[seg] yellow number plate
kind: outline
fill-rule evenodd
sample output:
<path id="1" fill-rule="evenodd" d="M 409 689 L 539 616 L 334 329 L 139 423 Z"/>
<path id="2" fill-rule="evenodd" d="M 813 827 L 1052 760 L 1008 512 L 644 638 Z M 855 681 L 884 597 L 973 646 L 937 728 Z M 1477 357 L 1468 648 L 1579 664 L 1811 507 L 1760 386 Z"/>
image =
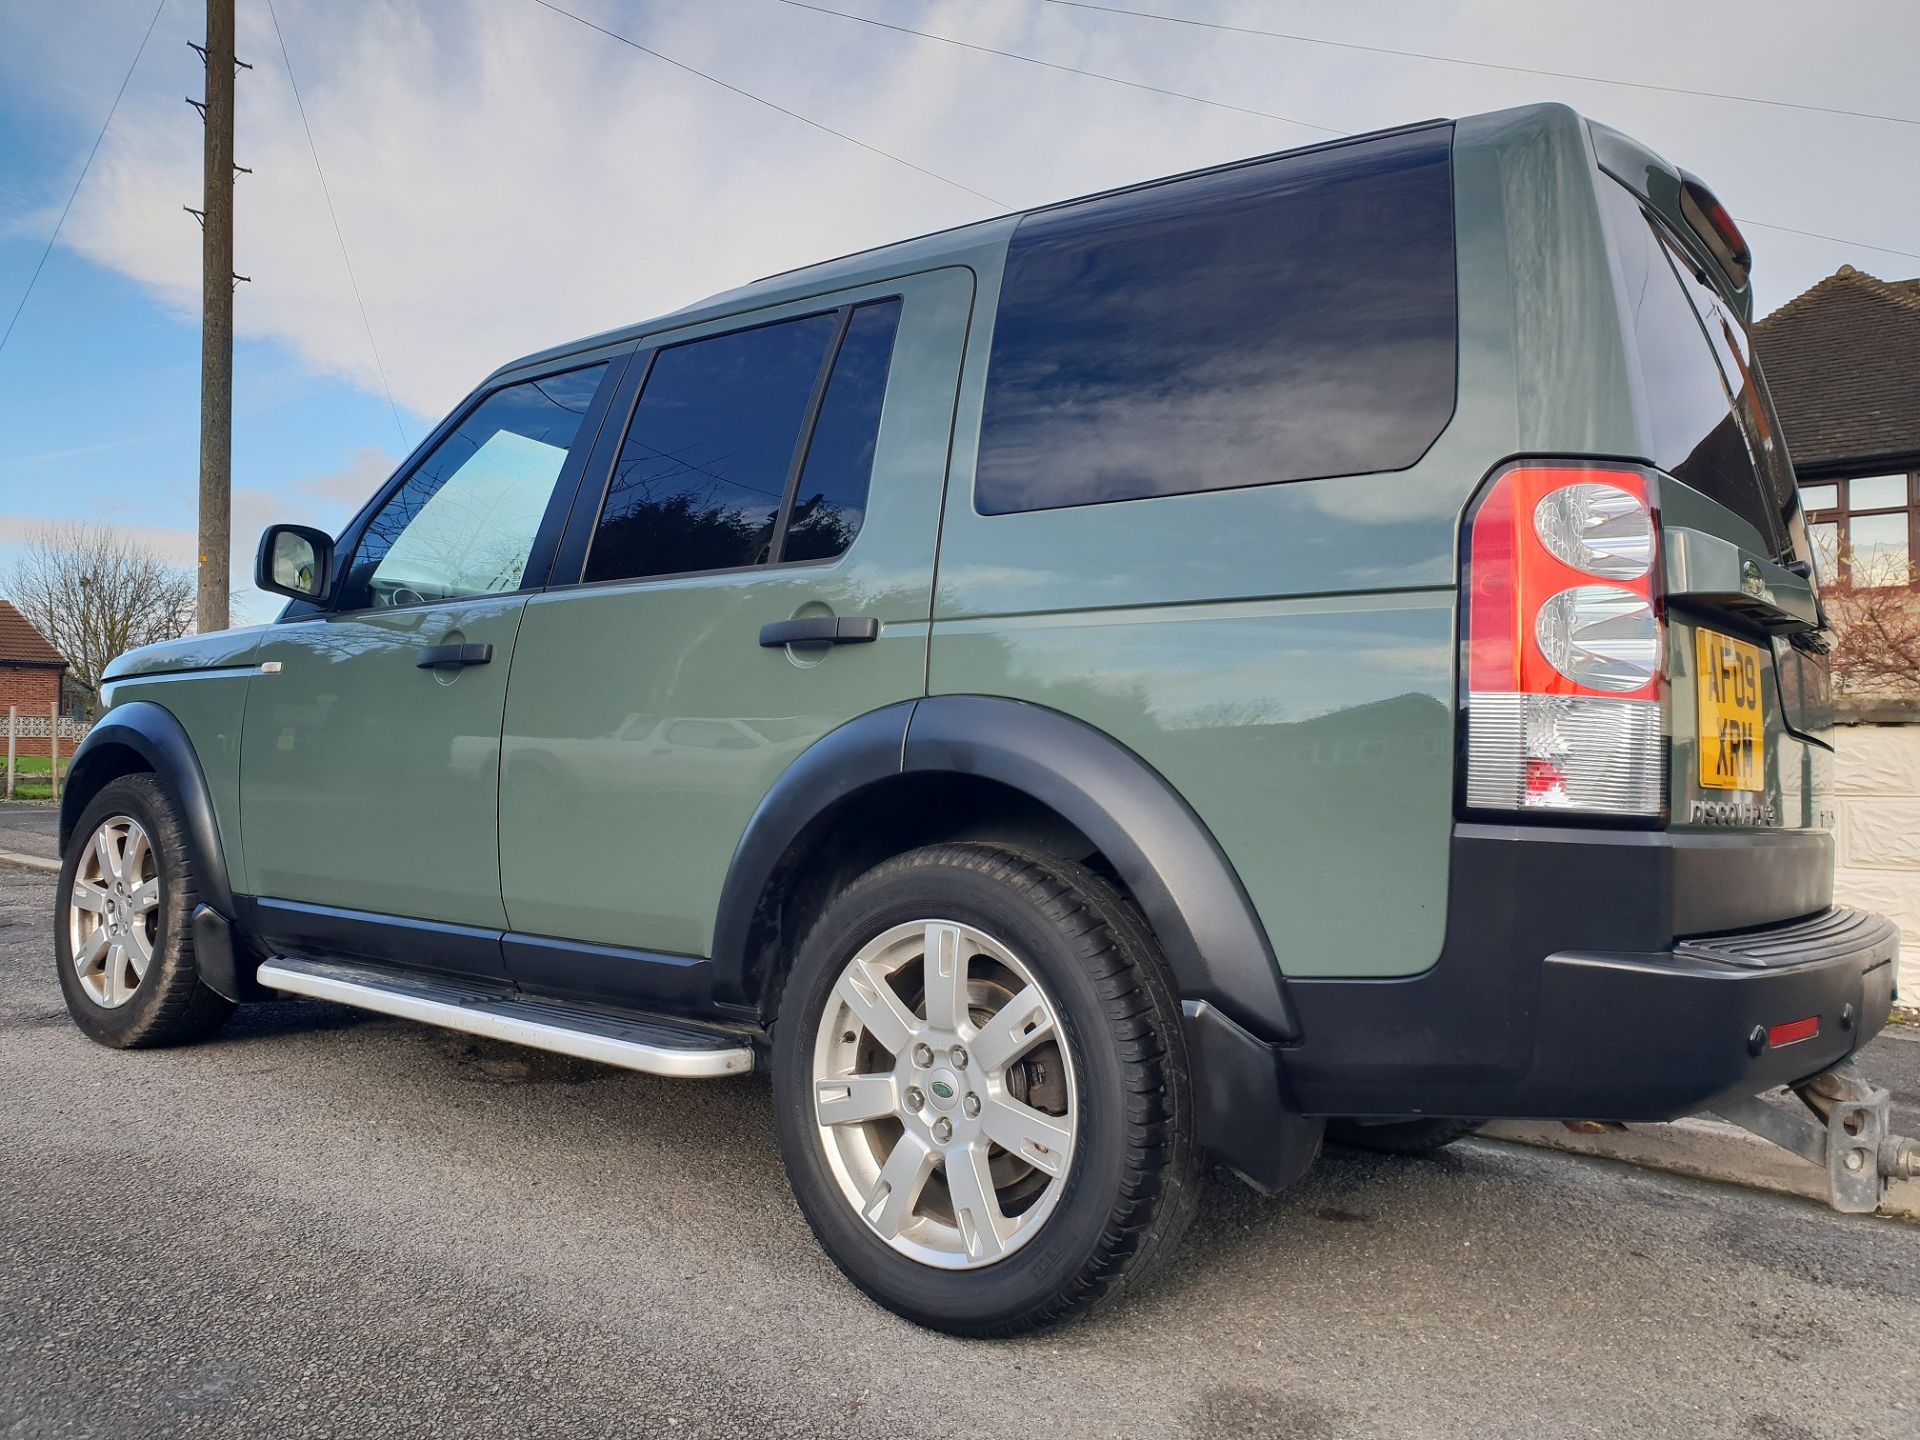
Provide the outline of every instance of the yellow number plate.
<path id="1" fill-rule="evenodd" d="M 1756 791 L 1764 790 L 1764 720 L 1761 683 L 1763 655 L 1758 646 L 1704 629 L 1696 630 L 1698 763 L 1700 786 L 1710 789 Z"/>

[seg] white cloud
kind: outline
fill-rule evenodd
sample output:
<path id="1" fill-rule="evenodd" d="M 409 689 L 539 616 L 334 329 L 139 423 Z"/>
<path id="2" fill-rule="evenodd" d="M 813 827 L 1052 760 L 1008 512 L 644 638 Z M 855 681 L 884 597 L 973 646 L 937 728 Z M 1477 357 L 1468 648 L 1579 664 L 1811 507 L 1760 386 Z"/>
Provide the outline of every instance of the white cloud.
<path id="1" fill-rule="evenodd" d="M 985 202 L 777 114 L 523 0 L 276 2 L 394 398 L 418 414 L 440 415 L 494 365 L 532 348 L 644 317 L 766 272 L 989 213 Z M 828 0 L 879 18 L 1350 130 L 1550 98 L 1567 99 L 1708 176 L 1739 215 L 1920 249 L 1920 189 L 1889 180 L 1920 171 L 1920 129 L 1294 44 L 1016 0 L 881 5 L 875 0 Z M 1020 205 L 1316 138 L 1290 126 L 925 41 L 760 0 L 720 5 L 563 0 L 596 22 L 975 188 Z M 1920 20 L 1909 0 L 1851 7 L 1848 26 L 1790 0 L 1677 7 L 1651 0 L 1593 6 L 1385 3 L 1358 9 L 1225 0 L 1179 6 L 1182 15 L 1514 63 L 1883 110 L 1915 110 L 1908 76 Z M 255 171 L 238 182 L 239 331 L 286 343 L 310 367 L 379 393 L 380 385 L 264 5 L 242 6 L 238 158 Z M 179 43 L 198 21 L 197 6 L 170 6 L 69 222 L 64 240 L 188 312 L 198 304 L 198 232 L 179 210 L 199 192 L 199 127 L 178 96 L 200 91 L 199 62 Z M 106 34 L 125 31 L 124 11 L 59 25 L 52 7 L 28 7 L 0 77 L 79 117 L 98 115 Z M 1763 308 L 1778 303 L 1847 260 L 1882 274 L 1920 273 L 1920 262 L 1754 229 Z"/>
<path id="2" fill-rule="evenodd" d="M 256 592 L 252 586 L 253 557 L 258 536 L 272 523 L 305 523 L 336 533 L 395 467 L 396 458 L 374 447 L 362 447 L 340 471 L 304 477 L 278 489 L 238 486 L 233 490 L 230 523 L 232 561 L 229 578 L 237 624 L 278 607 L 279 599 Z M 198 567 L 198 534 L 194 525 L 129 524 L 119 518 L 121 507 L 112 507 L 90 517 L 153 551 L 166 563 L 186 570 Z M 0 513 L 0 556 L 32 540 L 49 519 L 43 514 Z"/>
<path id="3" fill-rule="evenodd" d="M 334 532 L 359 508 L 392 473 L 397 463 L 396 457 L 376 447 L 362 447 L 354 451 L 346 466 L 337 472 L 309 477 L 296 482 L 293 490 L 313 506 L 314 518 L 304 523 L 321 524 Z"/>

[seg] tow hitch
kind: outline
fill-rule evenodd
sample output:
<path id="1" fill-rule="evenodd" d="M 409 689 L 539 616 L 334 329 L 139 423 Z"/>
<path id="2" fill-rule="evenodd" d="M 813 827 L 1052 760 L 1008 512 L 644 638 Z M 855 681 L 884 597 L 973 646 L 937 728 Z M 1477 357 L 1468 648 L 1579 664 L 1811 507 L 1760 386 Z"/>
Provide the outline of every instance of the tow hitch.
<path id="1" fill-rule="evenodd" d="M 1890 1134 L 1890 1093 L 1863 1080 L 1850 1059 L 1792 1088 L 1806 1112 L 1754 1096 L 1721 1103 L 1714 1113 L 1826 1170 L 1830 1206 L 1842 1213 L 1870 1213 L 1876 1210 L 1888 1181 L 1920 1178 L 1920 1140 Z"/>

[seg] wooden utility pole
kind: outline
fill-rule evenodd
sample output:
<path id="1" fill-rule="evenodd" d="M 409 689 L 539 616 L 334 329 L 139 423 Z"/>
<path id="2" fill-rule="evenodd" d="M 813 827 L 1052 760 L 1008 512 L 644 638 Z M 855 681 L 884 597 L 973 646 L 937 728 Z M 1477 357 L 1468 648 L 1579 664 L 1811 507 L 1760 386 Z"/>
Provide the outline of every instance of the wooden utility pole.
<path id="1" fill-rule="evenodd" d="M 233 298 L 236 281 L 233 266 L 234 117 L 235 92 L 235 0 L 206 0 L 204 139 L 202 380 L 198 520 L 197 632 L 206 633 L 229 627 Z"/>

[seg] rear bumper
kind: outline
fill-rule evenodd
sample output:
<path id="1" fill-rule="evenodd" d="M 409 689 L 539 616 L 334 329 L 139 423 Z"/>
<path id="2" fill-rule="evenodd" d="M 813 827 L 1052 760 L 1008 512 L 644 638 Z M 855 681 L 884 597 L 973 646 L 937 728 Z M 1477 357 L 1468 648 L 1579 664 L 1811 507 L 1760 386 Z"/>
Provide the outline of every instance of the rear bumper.
<path id="1" fill-rule="evenodd" d="M 1821 832 L 1643 832 L 1461 825 L 1454 835 L 1445 945 L 1429 971 L 1399 980 L 1293 982 L 1304 1038 L 1285 1052 L 1286 1069 L 1303 1113 L 1660 1120 L 1695 1112 L 1726 1093 L 1751 1093 L 1819 1070 L 1850 1053 L 1880 1029 L 1890 1008 L 1898 934 L 1881 918 L 1830 911 L 1832 840 Z M 1796 1045 L 1749 1054 L 1751 1030 L 1818 1015 L 1819 1035 Z"/>
<path id="2" fill-rule="evenodd" d="M 1822 833 L 1719 834 L 1461 825 L 1454 835 L 1446 944 L 1431 969 L 1406 979 L 1289 981 L 1303 1032 L 1297 1044 L 1221 1043 L 1218 1017 L 1189 1013 L 1187 1032 L 1205 1088 L 1233 1061 L 1238 1125 L 1217 1116 L 1213 1143 L 1226 1162 L 1253 1176 L 1293 1171 L 1295 1158 L 1257 1154 L 1262 1128 L 1283 1148 L 1296 1148 L 1299 1116 L 1441 1116 L 1654 1121 L 1707 1110 L 1718 1100 L 1804 1079 L 1843 1060 L 1883 1028 L 1893 1000 L 1898 944 L 1896 927 L 1880 916 L 1830 908 L 1832 841 Z M 1790 1043 L 1771 1043 L 1773 1027 L 1812 1018 L 1815 1032 Z M 1271 1125 L 1249 1125 L 1255 1091 L 1264 1096 Z"/>
<path id="3" fill-rule="evenodd" d="M 1884 1026 L 1892 1006 L 1899 932 L 1886 918 L 1852 910 L 1832 910 L 1804 921 L 1730 937 L 1686 942 L 1659 956 L 1555 954 L 1544 961 L 1534 1063 L 1524 1078 L 1497 1096 L 1505 1116 L 1653 1121 L 1711 1109 L 1716 1101 L 1798 1082 L 1843 1061 Z"/>

